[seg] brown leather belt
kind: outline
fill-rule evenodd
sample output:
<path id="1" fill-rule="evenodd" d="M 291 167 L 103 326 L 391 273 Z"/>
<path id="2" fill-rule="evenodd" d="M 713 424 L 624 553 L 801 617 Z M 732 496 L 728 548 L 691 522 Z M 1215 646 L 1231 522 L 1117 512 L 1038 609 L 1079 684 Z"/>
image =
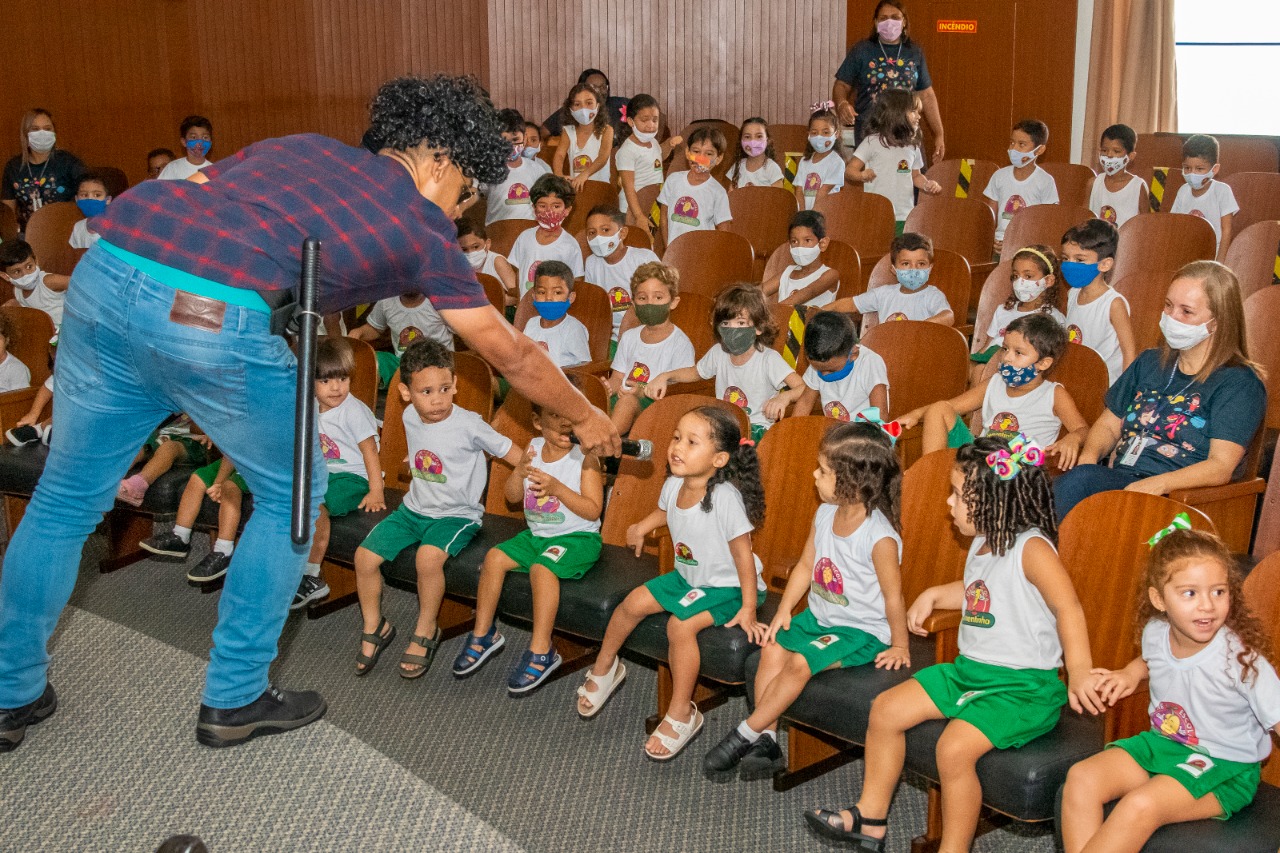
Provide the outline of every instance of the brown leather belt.
<path id="1" fill-rule="evenodd" d="M 169 317 L 170 321 L 177 324 L 212 332 L 216 334 L 221 332 L 227 307 L 227 303 L 176 289 Z"/>

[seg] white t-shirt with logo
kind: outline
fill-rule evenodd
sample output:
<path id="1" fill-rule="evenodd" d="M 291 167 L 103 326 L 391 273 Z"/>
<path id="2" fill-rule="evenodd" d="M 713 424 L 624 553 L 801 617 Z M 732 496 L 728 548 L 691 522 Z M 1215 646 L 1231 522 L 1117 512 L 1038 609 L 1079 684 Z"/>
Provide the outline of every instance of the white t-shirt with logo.
<path id="1" fill-rule="evenodd" d="M 819 392 L 823 415 L 844 422 L 851 421 L 856 414 L 870 406 L 870 395 L 876 386 L 884 385 L 888 394 L 889 382 L 886 365 L 882 357 L 864 345 L 860 345 L 858 355 L 854 362 L 854 367 L 850 374 L 842 379 L 830 382 L 822 380 L 812 365 L 807 368 L 803 378 L 807 386 Z"/>
<path id="2" fill-rule="evenodd" d="M 749 186 L 759 186 L 770 187 L 785 177 L 782 169 L 775 160 L 766 158 L 762 167 L 754 172 L 747 169 L 745 159 L 741 160 L 730 169 L 729 177 L 737 188 Z"/>
<path id="3" fill-rule="evenodd" d="M 544 261 L 553 260 L 560 261 L 568 266 L 576 278 L 584 276 L 584 264 L 581 246 L 575 238 L 562 229 L 559 235 L 551 244 L 543 245 L 537 242 L 536 237 L 539 227 L 524 230 L 514 241 L 508 260 L 515 269 L 521 295 L 531 289 L 534 283 L 537 265 Z"/>
<path id="4" fill-rule="evenodd" d="M 778 296 L 779 301 L 787 299 L 794 293 L 812 285 L 831 268 L 821 264 L 815 272 L 803 277 L 795 277 L 798 266 L 793 265 L 787 267 L 780 276 Z M 799 304 L 816 308 L 824 306 L 835 300 L 839 284 L 838 279 L 831 288 L 818 294 L 807 301 Z"/>
<path id="5" fill-rule="evenodd" d="M 1129 306 L 1124 296 L 1108 286 L 1106 292 L 1100 297 L 1085 305 L 1079 303 L 1080 288 L 1071 288 L 1068 293 L 1068 308 L 1066 316 L 1069 343 L 1083 344 L 1095 350 L 1102 358 L 1108 369 L 1109 384 L 1114 384 L 1121 374 L 1123 366 L 1123 355 L 1117 334 L 1110 318 L 1111 303 L 1120 299 L 1128 313 Z"/>
<path id="6" fill-rule="evenodd" d="M 424 338 L 434 339 L 452 351 L 454 346 L 452 332 L 427 297 L 419 306 L 406 307 L 398 296 L 379 300 L 369 312 L 365 320 L 371 327 L 380 331 L 389 329 L 395 353 L 399 357 L 411 343 Z"/>
<path id="7" fill-rule="evenodd" d="M 30 288 L 24 288 L 14 283 L 13 290 L 14 299 L 20 305 L 41 310 L 50 316 L 56 331 L 60 328 L 65 301 L 65 292 L 54 291 L 47 286 L 45 282 L 48 272 L 39 269 L 36 283 Z"/>
<path id="8" fill-rule="evenodd" d="M 576 127 L 566 126 L 567 135 L 569 140 L 568 155 L 568 165 L 570 178 L 574 177 L 587 170 L 599 155 L 602 138 L 592 133 L 585 144 L 579 148 L 576 139 Z M 607 159 L 605 163 L 601 169 L 590 176 L 589 180 L 610 183 L 610 167 Z"/>
<path id="9" fill-rule="evenodd" d="M 603 258 L 592 253 L 585 261 L 585 280 L 604 289 L 609 299 L 612 313 L 612 337 L 617 340 L 622 320 L 627 310 L 631 305 L 631 278 L 636 269 L 642 264 L 659 260 L 658 256 L 651 250 L 640 248 L 628 247 L 620 260 L 616 263 L 610 264 Z"/>
<path id="10" fill-rule="evenodd" d="M 689 337 L 678 327 L 674 327 L 668 337 L 656 343 L 647 343 L 642 340 L 641 334 L 645 327 L 638 326 L 630 329 L 621 336 L 611 368 L 623 375 L 623 385 L 629 389 L 638 386 L 643 387 L 654 377 L 662 373 L 695 365 L 695 352 Z"/>
<path id="11" fill-rule="evenodd" d="M 30 386 L 30 372 L 26 365 L 10 352 L 6 352 L 4 357 L 0 364 L 0 392 L 4 392 L 26 388 Z"/>
<path id="12" fill-rule="evenodd" d="M 523 487 L 523 505 L 526 521 L 532 534 L 537 537 L 551 538 L 580 532 L 599 532 L 601 525 L 600 519 L 584 519 L 573 512 L 558 499 L 549 495 L 538 499 L 531 490 L 527 478 Z M 545 439 L 537 436 L 529 444 L 535 451 L 535 458 L 531 467 L 545 472 L 559 481 L 572 491 L 581 494 L 581 481 L 585 457 L 580 447 L 575 444 L 565 456 L 554 462 L 547 462 L 544 458 Z"/>
<path id="13" fill-rule="evenodd" d="M 667 207 L 667 224 L 668 246 L 687 231 L 714 230 L 719 223 L 732 221 L 727 192 L 713 177 L 696 186 L 690 185 L 687 170 L 670 175 L 658 195 L 657 202 Z"/>
<path id="14" fill-rule="evenodd" d="M 646 187 L 661 184 L 663 179 L 661 148 L 656 141 L 645 147 L 636 142 L 630 135 L 618 148 L 614 156 L 615 164 L 618 172 L 633 171 L 634 188 L 637 193 Z M 624 190 L 619 190 L 619 208 L 624 213 L 628 211 L 626 195 Z"/>
<path id="15" fill-rule="evenodd" d="M 836 194 L 845 185 L 845 163 L 840 156 L 833 152 L 828 152 L 822 160 L 815 163 L 812 156 L 803 158 L 798 165 L 793 185 L 801 188 L 804 201 L 804 209 L 808 210 L 813 209 L 820 186 L 826 185 L 830 187 L 829 194 Z"/>
<path id="16" fill-rule="evenodd" d="M 1210 182 L 1207 191 L 1199 197 L 1193 196 L 1190 184 L 1184 184 L 1178 191 L 1170 212 L 1188 214 L 1202 218 L 1212 226 L 1216 239 L 1215 247 L 1221 244 L 1221 217 L 1236 214 L 1240 209 L 1230 186 L 1216 179 Z"/>
<path id="17" fill-rule="evenodd" d="M 893 205 L 895 219 L 900 222 L 905 220 L 915 204 L 913 170 L 924 169 L 923 157 L 918 146 L 886 146 L 878 135 L 867 135 L 859 144 L 852 155 L 875 172 L 875 179 L 864 184 L 865 191 L 881 195 L 889 199 Z"/>
<path id="18" fill-rule="evenodd" d="M 184 156 L 173 160 L 165 166 L 156 178 L 160 180 L 184 180 L 213 164 L 213 160 L 207 160 L 197 167 Z"/>
<path id="19" fill-rule="evenodd" d="M 1033 205 L 1059 203 L 1059 198 L 1056 183 L 1052 176 L 1037 165 L 1025 181 L 1018 181 L 1014 176 L 1014 167 L 1010 165 L 997 170 L 989 181 L 984 191 L 984 196 L 995 201 L 997 209 L 995 240 L 1002 240 L 1006 227 L 1017 211 Z"/>
<path id="20" fill-rule="evenodd" d="M 730 354 L 719 344 L 715 344 L 696 364 L 698 374 L 704 379 L 715 379 L 716 396 L 745 410 L 751 423 L 768 429 L 774 422 L 765 415 L 763 409 L 768 400 L 775 396 L 785 380 L 794 370 L 777 351 L 770 348 L 752 350 L 750 359 L 743 365 L 733 365 Z"/>
<path id="21" fill-rule="evenodd" d="M 519 163 L 513 166 L 509 166 L 506 180 L 499 184 L 485 185 L 481 187 L 486 199 L 485 225 L 489 225 L 497 221 L 522 219 L 533 220 L 534 216 L 530 192 L 534 182 L 544 173 L 531 160 L 521 157 Z"/>
<path id="22" fill-rule="evenodd" d="M 1127 221 L 1145 211 L 1139 209 L 1142 189 L 1146 187 L 1146 182 L 1134 175 L 1119 191 L 1111 192 L 1106 188 L 1104 175 L 1099 174 L 1094 182 L 1089 201 L 1089 208 L 1096 216 L 1119 227 Z"/>
<path id="23" fill-rule="evenodd" d="M 902 554 L 902 540 L 886 517 L 876 509 L 848 536 L 837 536 L 833 528 L 838 506 L 824 503 L 819 506 L 814 521 L 814 562 L 807 606 L 819 624 L 825 627 L 851 627 L 867 632 L 886 644 L 892 639 L 885 609 L 885 601 L 872 558 L 873 547 L 886 538 L 896 543 L 899 561 Z"/>
<path id="24" fill-rule="evenodd" d="M 445 419 L 437 423 L 425 423 L 412 406 L 406 406 L 403 413 L 412 483 L 403 503 L 413 512 L 433 518 L 459 516 L 479 523 L 483 514 L 483 498 L 488 470 L 486 455 L 504 457 L 510 450 L 513 442 L 490 427 L 479 415 L 455 405 Z"/>
<path id="25" fill-rule="evenodd" d="M 1024 434 L 1044 448 L 1056 442 L 1062 425 L 1060 419 L 1054 412 L 1055 394 L 1059 384 L 1045 380 L 1029 393 L 1016 397 L 1010 395 L 1008 385 L 998 373 L 989 379 L 982 406 L 982 435 L 1011 439 L 1019 433 Z"/>
<path id="26" fill-rule="evenodd" d="M 863 315 L 876 313 L 881 323 L 899 320 L 912 320 L 923 321 L 951 309 L 944 294 L 935 286 L 927 285 L 915 291 L 906 291 L 899 285 L 886 285 L 872 288 L 854 297 L 855 308 Z"/>
<path id="27" fill-rule="evenodd" d="M 588 330 L 579 320 L 570 315 L 566 315 L 555 325 L 549 328 L 543 328 L 540 315 L 535 313 L 526 323 L 522 331 L 529 338 L 537 343 L 548 355 L 556 365 L 563 368 L 584 364 L 591 361 Z"/>
<path id="28" fill-rule="evenodd" d="M 658 507 L 667 513 L 668 526 L 675 550 L 675 568 L 691 587 L 740 587 L 738 572 L 729 545 L 730 541 L 753 530 L 740 493 L 729 483 L 718 483 L 712 492 L 712 511 L 704 512 L 701 501 L 687 509 L 678 508 L 677 501 L 683 478 L 668 477 L 661 490 Z M 761 561 L 753 553 L 758 591 L 764 590 Z"/>
<path id="29" fill-rule="evenodd" d="M 1036 308 L 1026 311 L 1021 310 L 1016 307 L 1008 308 L 1002 304 L 995 309 L 990 323 L 987 330 L 988 342 L 987 347 L 1001 345 L 1008 326 L 1016 319 L 1038 313 L 1043 313 L 1049 316 L 1065 328 L 1067 324 L 1065 316 L 1054 306 Z"/>
<path id="30" fill-rule="evenodd" d="M 351 473 L 368 480 L 368 473 L 359 444 L 372 436 L 377 444 L 378 426 L 372 410 L 353 394 L 349 394 L 337 407 L 319 413 L 320 445 L 330 474 L 341 473 Z"/>
<path id="31" fill-rule="evenodd" d="M 1037 529 L 1033 528 L 1019 534 L 1010 550 L 1001 556 L 977 553 L 985 543 L 985 536 L 976 536 L 969 550 L 964 572 L 965 602 L 958 634 L 959 651 L 966 657 L 979 662 L 1014 669 L 1056 669 L 1062 665 L 1063 654 L 1055 617 L 1037 588 L 1027 578 L 1023 569 L 1023 552 L 1028 541 L 1033 538 L 1042 539 L 1052 547 L 1052 543 Z"/>

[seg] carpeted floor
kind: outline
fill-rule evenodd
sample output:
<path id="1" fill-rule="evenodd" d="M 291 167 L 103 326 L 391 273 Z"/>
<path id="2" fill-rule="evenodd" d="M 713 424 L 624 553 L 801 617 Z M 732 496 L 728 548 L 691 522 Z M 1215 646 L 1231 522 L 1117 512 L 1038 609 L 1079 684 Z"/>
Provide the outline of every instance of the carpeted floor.
<path id="1" fill-rule="evenodd" d="M 766 783 L 713 785 L 699 773 L 699 757 L 746 714 L 740 698 L 710 712 L 704 732 L 685 754 L 666 766 L 650 762 L 642 754 L 644 718 L 655 709 L 655 673 L 634 664 L 627 683 L 597 720 L 583 723 L 573 711 L 577 673 L 522 699 L 508 698 L 504 687 L 509 668 L 528 639 L 522 630 L 504 627 L 509 646 L 475 677 L 458 681 L 447 672 L 462 638 L 446 643 L 431 673 L 416 682 L 398 678 L 394 664 L 410 632 L 417 604 L 410 594 L 388 589 L 385 612 L 402 634 L 374 673 L 362 679 L 352 675 L 358 627 L 354 608 L 314 621 L 295 616 L 286 627 L 273 677 L 284 687 L 321 690 L 331 706 L 324 722 L 296 734 L 263 739 L 232 750 L 211 751 L 194 744 L 193 725 L 218 595 L 202 595 L 185 583 L 183 566 L 145 562 L 106 576 L 95 572 L 91 552 L 54 646 L 53 681 L 64 703 L 55 718 L 33 729 L 21 749 L 0 761 L 0 849 L 148 851 L 173 832 L 196 832 L 217 851 L 295 850 L 780 851 L 813 849 L 799 812 L 811 805 L 840 805 L 852 799 L 860 783 L 860 761 L 783 794 Z M 924 826 L 925 794 L 905 783 L 894 800 L 889 850 L 905 850 Z M 1045 828 L 1013 827 L 989 831 L 973 848 L 980 851 L 1053 851 L 1052 835 Z"/>

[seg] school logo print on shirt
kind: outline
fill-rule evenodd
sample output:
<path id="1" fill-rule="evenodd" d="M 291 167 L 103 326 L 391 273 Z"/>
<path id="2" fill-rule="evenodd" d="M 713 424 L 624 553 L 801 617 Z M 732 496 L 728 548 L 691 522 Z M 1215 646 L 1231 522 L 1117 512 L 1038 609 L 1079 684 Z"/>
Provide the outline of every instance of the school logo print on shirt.
<path id="1" fill-rule="evenodd" d="M 1114 207 L 1110 205 L 1102 205 L 1100 212 L 1100 218 L 1114 224 L 1117 220 L 1117 213 Z"/>
<path id="2" fill-rule="evenodd" d="M 1084 343 L 1082 331 L 1078 325 L 1074 324 L 1070 324 L 1067 329 L 1069 343 L 1080 344 Z"/>
<path id="3" fill-rule="evenodd" d="M 530 195 L 529 188 L 521 183 L 514 183 L 509 187 L 505 204 L 509 206 L 524 205 L 530 204 Z"/>
<path id="4" fill-rule="evenodd" d="M 526 520 L 532 523 L 551 524 L 562 524 L 565 519 L 565 514 L 561 510 L 561 502 L 553 496 L 547 495 L 540 498 L 530 489 L 526 488 L 524 499 L 524 509 Z"/>
<path id="5" fill-rule="evenodd" d="M 902 174 L 908 173 L 911 171 L 907 160 L 904 159 L 899 161 L 897 168 L 897 173 Z"/>
<path id="6" fill-rule="evenodd" d="M 443 472 L 443 464 L 439 457 L 430 451 L 425 449 L 418 451 L 414 458 L 412 474 L 414 478 L 436 483 L 447 483 L 447 477 Z"/>
<path id="7" fill-rule="evenodd" d="M 593 158 L 585 154 L 580 154 L 572 159 L 572 167 L 575 173 L 576 174 L 581 172 L 590 167 Z"/>
<path id="8" fill-rule="evenodd" d="M 823 411 L 826 416 L 844 422 L 848 422 L 851 417 L 850 413 L 847 407 L 839 401 L 832 401 L 824 406 Z"/>
<path id="9" fill-rule="evenodd" d="M 1019 420 L 1014 413 L 1005 411 L 997 414 L 993 419 L 987 430 L 987 435 L 1009 439 L 1013 437 L 1019 432 Z"/>
<path id="10" fill-rule="evenodd" d="M 698 202 L 694 198 L 687 196 L 682 196 L 676 203 L 670 215 L 670 219 L 681 224 L 696 227 L 700 225 Z"/>
<path id="11" fill-rule="evenodd" d="M 1028 206 L 1024 198 L 1014 193 L 1006 202 L 1003 214 L 1003 219 L 1012 219 L 1015 214 Z"/>
<path id="12" fill-rule="evenodd" d="M 886 317 L 886 322 L 899 321 L 904 321 L 908 319 L 906 314 L 902 312 L 895 312 Z"/>
<path id="13" fill-rule="evenodd" d="M 744 391 L 738 387 L 730 385 L 724 392 L 723 399 L 728 402 L 743 409 L 749 414 L 753 411 L 750 408 L 748 398 Z"/>
<path id="14" fill-rule="evenodd" d="M 633 386 L 647 384 L 650 380 L 651 376 L 651 372 L 649 367 L 643 363 L 636 361 L 627 375 L 627 384 Z"/>
<path id="15" fill-rule="evenodd" d="M 806 176 L 803 186 L 802 193 L 806 196 L 816 196 L 821 186 L 821 177 L 815 172 L 809 172 Z"/>
<path id="16" fill-rule="evenodd" d="M 689 546 L 682 542 L 678 542 L 675 547 L 675 561 L 683 565 L 693 566 L 697 566 L 698 562 L 694 557 L 693 553 Z"/>
<path id="17" fill-rule="evenodd" d="M 1154 729 L 1164 736 L 1184 745 L 1193 746 L 1200 744 L 1195 728 L 1185 710 L 1178 704 L 1171 702 L 1161 702 L 1151 713 L 1151 722 Z"/>
<path id="18" fill-rule="evenodd" d="M 323 456 L 327 462 L 342 462 L 340 450 L 336 442 L 324 433 L 320 433 L 319 438 Z"/>
<path id="19" fill-rule="evenodd" d="M 611 307 L 613 312 L 624 312 L 633 303 L 630 295 L 626 290 L 621 287 L 615 286 L 608 291 L 608 295 Z"/>
<path id="20" fill-rule="evenodd" d="M 845 606 L 849 605 L 849 599 L 843 595 L 843 580 L 841 572 L 832 560 L 825 556 L 815 562 L 810 592 L 827 602 L 840 606 Z"/>
<path id="21" fill-rule="evenodd" d="M 407 326 L 401 330 L 398 339 L 397 347 L 401 352 L 414 342 L 424 337 L 424 333 L 416 327 L 412 326 Z"/>
<path id="22" fill-rule="evenodd" d="M 962 622 L 973 627 L 990 628 L 995 624 L 995 616 L 991 612 L 991 595 L 989 589 L 983 580 L 979 579 L 969 584 L 965 591 L 965 608 Z"/>

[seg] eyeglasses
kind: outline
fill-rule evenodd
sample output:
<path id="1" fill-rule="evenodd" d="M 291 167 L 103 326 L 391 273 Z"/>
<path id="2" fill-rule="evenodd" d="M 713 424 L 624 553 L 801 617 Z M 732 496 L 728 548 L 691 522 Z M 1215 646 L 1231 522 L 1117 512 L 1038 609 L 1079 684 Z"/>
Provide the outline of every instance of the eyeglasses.
<path id="1" fill-rule="evenodd" d="M 476 196 L 477 191 L 472 185 L 466 185 L 460 192 L 457 204 L 461 205 L 466 203 Z"/>

